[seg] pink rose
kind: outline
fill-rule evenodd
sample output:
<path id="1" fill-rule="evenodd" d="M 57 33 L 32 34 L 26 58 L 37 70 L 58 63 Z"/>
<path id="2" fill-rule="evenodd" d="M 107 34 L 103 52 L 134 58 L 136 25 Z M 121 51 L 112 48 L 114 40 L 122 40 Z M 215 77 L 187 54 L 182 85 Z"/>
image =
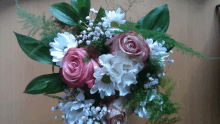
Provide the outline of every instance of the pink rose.
<path id="1" fill-rule="evenodd" d="M 105 119 L 107 123 L 108 124 L 126 124 L 127 118 L 127 112 L 125 108 L 123 107 L 124 103 L 124 99 L 126 98 L 123 97 L 119 97 L 119 98 L 115 100 L 108 104 L 107 108 L 108 108 L 109 111 L 110 109 L 110 113 L 107 114 L 105 118 Z"/>
<path id="2" fill-rule="evenodd" d="M 87 64 L 83 59 L 87 56 L 87 53 L 85 49 L 83 48 L 77 48 L 73 47 L 68 50 L 63 59 L 63 63 L 62 61 L 63 66 L 62 71 L 62 75 L 64 82 L 66 82 L 71 88 L 76 87 L 76 86 L 81 87 L 85 84 L 87 84 L 89 88 L 92 88 L 94 81 L 95 78 L 93 77 L 94 69 L 95 66 L 99 66 L 98 65 L 92 58 Z"/>
<path id="3" fill-rule="evenodd" d="M 130 32 L 124 35 L 122 34 L 117 34 L 112 38 L 106 41 L 105 45 L 111 47 L 111 51 L 114 55 L 117 51 L 121 51 L 129 55 L 130 58 L 133 58 L 142 60 L 144 62 L 148 57 L 150 53 L 150 49 L 147 43 L 146 43 L 141 35 L 137 36 L 135 34 L 137 33 L 134 31 L 130 31 Z"/>

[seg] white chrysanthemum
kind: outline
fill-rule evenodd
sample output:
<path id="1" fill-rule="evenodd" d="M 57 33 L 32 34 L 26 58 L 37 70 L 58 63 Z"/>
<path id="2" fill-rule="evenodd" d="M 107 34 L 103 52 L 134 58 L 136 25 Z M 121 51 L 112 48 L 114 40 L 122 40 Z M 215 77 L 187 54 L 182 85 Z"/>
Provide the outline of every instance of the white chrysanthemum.
<path id="1" fill-rule="evenodd" d="M 162 44 L 158 42 L 157 41 L 153 42 L 153 39 L 146 39 L 146 41 L 150 49 L 150 57 L 154 57 L 153 58 L 161 56 L 161 60 L 159 61 L 164 62 L 165 62 L 165 58 L 169 56 L 169 55 L 166 51 L 168 50 L 164 47 L 163 46 L 165 42 L 164 40 Z"/>
<path id="2" fill-rule="evenodd" d="M 58 33 L 56 38 L 53 40 L 55 41 L 48 44 L 52 47 L 50 50 L 50 55 L 53 56 L 53 57 L 52 61 L 57 63 L 55 64 L 61 67 L 62 67 L 62 60 L 64 56 L 68 50 L 68 49 L 73 47 L 77 47 L 77 42 L 74 36 L 73 35 L 68 33 L 69 32 L 66 32 L 62 33 Z"/>
<path id="3" fill-rule="evenodd" d="M 95 71 L 94 76 L 96 79 L 95 78 L 95 83 L 93 87 L 90 92 L 93 93 L 94 93 L 97 91 L 99 91 L 101 98 L 104 98 L 104 96 L 109 96 L 114 95 L 115 91 L 115 89 L 119 91 L 121 93 L 118 95 L 122 96 L 126 96 L 125 95 L 130 92 L 130 86 L 131 84 L 135 84 L 137 83 L 136 79 L 136 75 L 143 67 L 143 63 L 139 63 L 135 64 L 134 63 L 131 59 L 130 60 L 126 54 L 120 51 L 119 50 L 115 56 L 114 56 L 111 54 L 104 54 L 100 56 L 99 55 L 99 60 L 100 64 L 104 67 L 100 68 L 96 68 Z"/>
<path id="4" fill-rule="evenodd" d="M 121 20 L 124 18 L 125 14 L 126 13 L 121 14 L 121 8 L 118 8 L 116 12 L 114 11 L 109 11 L 109 12 L 105 10 L 105 12 L 106 16 L 101 19 L 105 22 L 103 22 L 103 27 L 113 27 L 121 25 L 119 24 L 123 24 L 127 21 L 125 20 Z"/>
<path id="5" fill-rule="evenodd" d="M 99 68 L 101 67 L 97 67 L 96 66 L 95 71 L 93 75 L 96 79 L 95 78 L 95 83 L 92 88 L 91 87 L 90 93 L 93 94 L 98 91 L 99 91 L 100 95 L 100 96 L 102 99 L 106 96 L 110 96 L 115 94 L 115 82 L 113 77 L 109 73 L 107 69 L 107 67 L 103 66 L 105 67 Z"/>
<path id="6" fill-rule="evenodd" d="M 149 100 L 149 101 L 153 101 L 151 100 L 155 99 L 156 96 L 158 98 L 162 101 L 158 104 L 162 105 L 163 103 L 163 102 L 162 98 L 158 95 L 157 96 L 157 92 L 154 88 L 152 91 L 152 92 L 151 96 L 148 95 L 151 93 L 148 91 L 147 96 L 145 100 L 146 101 L 140 102 L 140 104 L 134 111 L 134 113 L 138 115 L 139 117 L 144 118 L 142 117 L 150 118 L 150 115 L 145 107 L 145 106 L 147 103 L 148 98 L 149 96 L 150 97 Z M 162 108 L 161 106 L 161 110 L 162 112 Z"/>

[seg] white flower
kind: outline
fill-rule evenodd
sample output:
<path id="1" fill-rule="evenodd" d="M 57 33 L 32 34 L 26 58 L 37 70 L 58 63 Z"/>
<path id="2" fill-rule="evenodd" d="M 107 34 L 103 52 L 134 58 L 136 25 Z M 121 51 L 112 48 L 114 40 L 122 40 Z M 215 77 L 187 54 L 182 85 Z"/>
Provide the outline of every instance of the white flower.
<path id="1" fill-rule="evenodd" d="M 174 63 L 174 60 L 169 60 L 168 58 L 167 62 L 170 63 Z"/>
<path id="2" fill-rule="evenodd" d="M 162 98 L 158 95 L 157 96 L 157 91 L 154 89 L 150 91 L 148 91 L 145 101 L 140 102 L 140 104 L 134 111 L 135 114 L 139 115 L 139 117 L 144 118 L 142 117 L 150 118 L 150 114 L 149 114 L 147 109 L 145 108 L 145 104 L 146 105 L 148 100 L 151 101 L 156 98 L 155 97 L 159 98 L 161 101 L 159 104 L 160 105 L 164 104 L 163 103 L 163 102 Z M 161 112 L 162 110 L 162 105 L 161 107 Z M 151 91 L 152 94 L 150 94 Z M 152 96 L 149 96 L 150 95 Z"/>
<path id="3" fill-rule="evenodd" d="M 163 46 L 165 42 L 164 40 L 162 44 L 156 41 L 153 43 L 153 39 L 146 39 L 146 41 L 150 49 L 150 57 L 153 58 L 158 59 L 158 60 L 161 65 L 162 69 L 164 69 L 166 65 L 165 62 L 165 57 L 166 59 L 169 55 L 166 51 L 168 50 L 164 47 Z"/>
<path id="4" fill-rule="evenodd" d="M 72 102 L 62 103 L 59 104 L 60 112 L 61 110 L 64 114 L 64 116 L 62 116 L 67 122 L 65 123 L 71 124 L 75 124 L 75 123 L 79 124 L 83 124 L 83 122 L 86 118 L 86 116 L 84 116 L 88 113 L 88 109 L 87 108 L 91 106 L 94 102 L 94 100 L 92 99 L 89 100 L 85 100 L 85 97 L 82 90 L 80 90 L 80 93 L 76 96 L 74 97 L 76 98 L 75 101 Z"/>
<path id="5" fill-rule="evenodd" d="M 100 68 L 95 68 L 95 71 L 94 76 L 96 79 L 95 78 L 95 83 L 93 87 L 90 91 L 92 94 L 98 91 L 99 91 L 101 98 L 103 98 L 106 96 L 110 96 L 115 94 L 115 89 L 119 91 L 121 93 L 118 95 L 122 96 L 126 96 L 125 95 L 130 92 L 130 86 L 137 83 L 136 79 L 136 75 L 143 67 L 144 66 L 143 63 L 137 63 L 135 64 L 131 59 L 130 60 L 126 54 L 120 51 L 119 50 L 115 56 L 114 56 L 111 54 L 104 54 L 100 56 L 99 55 L 99 60 L 100 64 L 104 67 Z"/>
<path id="6" fill-rule="evenodd" d="M 97 14 L 99 12 L 97 11 L 93 8 L 91 8 L 90 11 L 92 11 L 92 12 Z"/>
<path id="7" fill-rule="evenodd" d="M 110 96 L 115 94 L 115 84 L 114 77 L 112 77 L 109 73 L 107 69 L 107 67 L 101 67 L 103 68 L 97 67 L 96 66 L 95 71 L 93 75 L 96 79 L 95 78 L 95 83 L 91 89 L 90 88 L 90 93 L 93 94 L 98 91 L 99 91 L 100 95 L 100 96 L 102 99 L 106 96 Z"/>
<path id="8" fill-rule="evenodd" d="M 90 20 L 90 16 L 88 16 L 87 15 L 86 20 Z"/>
<path id="9" fill-rule="evenodd" d="M 158 84 L 158 79 L 155 79 L 151 77 L 149 77 L 150 82 L 149 82 L 145 84 L 145 88 L 150 88 L 150 87 Z"/>
<path id="10" fill-rule="evenodd" d="M 125 14 L 126 13 L 121 14 L 121 8 L 118 8 L 116 12 L 114 11 L 109 11 L 109 12 L 105 10 L 105 12 L 106 16 L 103 18 L 101 19 L 105 22 L 103 22 L 103 27 L 113 27 L 121 25 L 119 24 L 123 24 L 127 21 L 125 20 L 121 20 L 124 18 Z"/>
<path id="11" fill-rule="evenodd" d="M 62 60 L 64 56 L 68 50 L 68 49 L 73 47 L 77 47 L 77 45 L 78 45 L 76 40 L 74 36 L 73 35 L 68 33 L 69 32 L 66 32 L 62 33 L 58 33 L 56 38 L 53 40 L 55 41 L 48 44 L 52 47 L 50 50 L 50 55 L 54 57 L 53 58 L 52 61 L 57 63 L 55 64 L 59 66 L 62 68 Z"/>

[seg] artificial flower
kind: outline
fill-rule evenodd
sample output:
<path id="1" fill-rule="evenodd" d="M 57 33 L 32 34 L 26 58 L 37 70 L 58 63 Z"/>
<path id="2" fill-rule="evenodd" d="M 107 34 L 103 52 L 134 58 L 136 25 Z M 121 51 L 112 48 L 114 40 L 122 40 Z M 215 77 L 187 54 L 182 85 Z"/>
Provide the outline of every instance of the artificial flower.
<path id="1" fill-rule="evenodd" d="M 63 65 L 62 72 L 61 72 L 64 82 L 66 82 L 71 88 L 76 87 L 76 86 L 81 87 L 85 84 L 87 84 L 89 88 L 92 88 L 95 78 L 93 77 L 94 69 L 95 66 L 99 66 L 98 65 L 92 58 L 89 62 L 85 62 L 84 60 L 87 56 L 87 53 L 84 48 L 77 48 L 73 47 L 68 50 L 63 59 Z"/>
<path id="2" fill-rule="evenodd" d="M 62 61 L 64 56 L 68 50 L 68 49 L 73 47 L 77 47 L 77 45 L 78 45 L 76 40 L 74 36 L 71 34 L 67 32 L 63 32 L 65 33 L 59 33 L 57 34 L 57 38 L 54 39 L 54 42 L 49 43 L 49 44 L 52 48 L 50 50 L 50 55 L 53 56 L 53 57 L 52 61 L 57 63 L 55 64 L 59 66 L 62 68 Z"/>

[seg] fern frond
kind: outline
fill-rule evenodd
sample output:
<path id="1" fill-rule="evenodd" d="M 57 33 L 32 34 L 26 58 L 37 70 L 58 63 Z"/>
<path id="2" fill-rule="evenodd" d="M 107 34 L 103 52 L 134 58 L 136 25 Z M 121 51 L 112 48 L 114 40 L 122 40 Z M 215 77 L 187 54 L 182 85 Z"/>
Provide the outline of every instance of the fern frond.
<path id="1" fill-rule="evenodd" d="M 28 36 L 32 36 L 31 37 L 36 34 L 36 32 L 40 30 L 42 28 L 43 22 L 42 20 L 44 16 L 40 16 L 36 17 L 36 15 L 28 13 L 21 9 L 20 8 L 18 4 L 17 0 L 15 0 L 17 6 L 17 10 L 16 14 L 19 16 L 17 17 L 21 19 L 24 21 L 19 21 L 17 22 L 24 23 L 22 30 L 24 29 L 31 28 L 31 30 L 29 32 Z M 44 12 L 43 15 L 45 14 Z"/>

